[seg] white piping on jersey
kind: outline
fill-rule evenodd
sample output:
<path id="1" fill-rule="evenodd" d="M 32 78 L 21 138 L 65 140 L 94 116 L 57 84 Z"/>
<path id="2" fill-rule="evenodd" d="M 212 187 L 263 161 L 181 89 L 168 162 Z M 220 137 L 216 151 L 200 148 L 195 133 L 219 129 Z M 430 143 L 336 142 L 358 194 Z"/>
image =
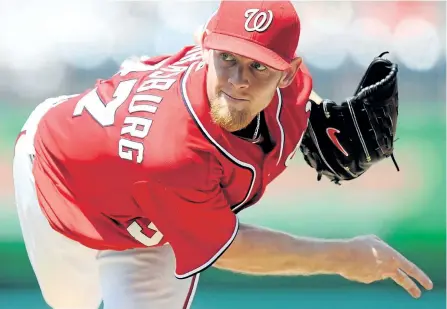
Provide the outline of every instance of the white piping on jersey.
<path id="1" fill-rule="evenodd" d="M 239 221 L 236 215 L 235 218 L 235 227 L 233 232 L 231 236 L 228 241 L 224 244 L 220 250 L 205 263 L 201 266 L 187 273 L 180 275 L 175 272 L 175 276 L 179 279 L 183 279 L 188 277 L 196 273 L 198 273 L 212 265 L 227 249 L 232 243 L 234 240 L 237 234 L 239 227 Z"/>
<path id="2" fill-rule="evenodd" d="M 282 106 L 282 95 L 279 88 L 277 88 L 278 100 L 278 106 L 276 118 L 278 125 L 280 129 L 281 135 L 281 143 L 279 157 L 277 163 L 277 165 L 279 165 L 283 152 L 285 136 L 283 128 L 280 121 L 280 117 Z"/>
<path id="3" fill-rule="evenodd" d="M 249 189 L 248 194 L 246 194 L 245 199 L 240 203 L 233 207 L 232 211 L 236 211 L 245 204 L 250 197 L 255 182 L 256 176 L 256 169 L 250 164 L 242 161 L 238 159 L 231 154 L 218 143 L 209 133 L 205 128 L 198 117 L 193 108 L 187 93 L 186 85 L 186 81 L 187 81 L 190 73 L 195 64 L 200 62 L 193 62 L 187 70 L 183 79 L 181 87 L 187 106 L 190 111 L 196 122 L 199 126 L 202 131 L 213 144 L 218 148 L 231 160 L 238 165 L 248 168 L 252 171 L 253 175 Z"/>

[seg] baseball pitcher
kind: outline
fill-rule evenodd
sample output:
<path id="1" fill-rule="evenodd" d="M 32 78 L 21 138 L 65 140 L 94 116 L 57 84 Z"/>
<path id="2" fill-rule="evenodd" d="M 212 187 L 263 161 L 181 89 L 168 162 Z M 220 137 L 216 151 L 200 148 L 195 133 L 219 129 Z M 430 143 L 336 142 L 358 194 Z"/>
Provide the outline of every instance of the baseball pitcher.
<path id="1" fill-rule="evenodd" d="M 285 171 L 291 159 L 300 152 L 320 178 L 324 176 L 337 183 L 354 180 L 364 174 L 369 167 L 393 155 L 393 144 L 396 135 L 398 108 L 397 65 L 381 56 L 374 58 L 354 94 L 339 104 L 327 99 L 321 100 L 313 90 L 312 77 L 296 53 L 301 29 L 297 13 L 290 1 L 221 1 L 219 8 L 206 25 L 197 45 L 184 47 L 174 54 L 125 61 L 116 74 L 79 94 L 51 98 L 38 105 L 25 123 L 16 143 L 13 169 L 17 208 L 26 248 L 45 301 L 54 309 L 96 309 L 103 300 L 105 309 L 175 309 L 190 308 L 201 272 L 211 266 L 246 274 L 263 275 L 296 275 L 335 274 L 354 281 L 365 283 L 391 278 L 416 298 L 422 294 L 415 281 L 427 289 L 433 288 L 430 279 L 416 266 L 376 236 L 360 236 L 349 239 L 328 239 L 306 238 L 239 222 L 236 214 L 261 200 L 267 186 Z"/>

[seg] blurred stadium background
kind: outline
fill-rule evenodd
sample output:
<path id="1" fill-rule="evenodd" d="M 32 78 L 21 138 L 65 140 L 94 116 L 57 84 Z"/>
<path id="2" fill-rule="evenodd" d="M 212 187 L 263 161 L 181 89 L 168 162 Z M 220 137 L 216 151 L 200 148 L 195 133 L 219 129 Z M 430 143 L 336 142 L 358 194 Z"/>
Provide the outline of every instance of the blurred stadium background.
<path id="1" fill-rule="evenodd" d="M 325 180 L 317 183 L 316 176 L 298 154 L 289 170 L 268 189 L 266 197 L 259 205 L 242 213 L 242 220 L 302 235 L 325 237 L 348 237 L 369 233 L 377 234 L 417 264 L 430 275 L 436 288 L 415 301 L 399 287 L 388 281 L 370 285 L 355 284 L 334 276 L 271 278 L 250 277 L 209 269 L 202 276 L 192 309 L 245 308 L 406 308 L 445 308 L 446 240 L 445 206 L 446 202 L 446 104 L 446 47 L 445 2 L 392 1 L 388 2 L 314 2 L 294 2 L 302 21 L 302 37 L 298 50 L 313 75 L 315 88 L 321 95 L 338 101 L 352 94 L 367 64 L 382 51 L 390 51 L 389 57 L 400 64 L 400 115 L 395 153 L 402 172 L 397 172 L 390 159 L 381 163 L 357 181 L 336 186 Z M 96 79 L 111 76 L 124 59 L 133 55 L 151 55 L 173 53 L 184 45 L 193 44 L 192 33 L 217 8 L 217 1 L 56 1 L 0 1 L 0 12 L 0 135 L 0 309 L 47 309 L 40 295 L 23 245 L 14 205 L 11 165 L 15 138 L 28 114 L 36 105 L 47 97 L 80 92 L 93 85 Z"/>

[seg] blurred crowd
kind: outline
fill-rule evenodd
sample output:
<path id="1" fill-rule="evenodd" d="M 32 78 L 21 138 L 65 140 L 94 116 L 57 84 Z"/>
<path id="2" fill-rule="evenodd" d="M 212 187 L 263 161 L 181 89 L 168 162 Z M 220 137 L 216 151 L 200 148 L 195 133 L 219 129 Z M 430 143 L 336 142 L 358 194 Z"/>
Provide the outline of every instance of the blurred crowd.
<path id="1" fill-rule="evenodd" d="M 218 1 L 64 1 L 49 0 L 45 1 L 9 2 L 0 2 L 0 28 L 7 31 L 0 31 L 0 74 L 6 78 L 0 79 L 0 104 L 5 105 L 17 104 L 35 106 L 37 100 L 58 94 L 75 93 L 91 86 L 96 79 L 106 77 L 114 73 L 121 62 L 131 55 L 155 55 L 175 52 L 184 45 L 193 44 L 193 33 L 217 9 Z M 439 82 L 439 74 L 445 73 L 445 2 L 396 1 L 392 2 L 296 1 L 295 5 L 302 22 L 302 33 L 297 53 L 301 55 L 313 73 L 321 92 L 327 96 L 348 95 L 354 87 L 352 83 L 359 79 L 358 75 L 373 58 L 384 51 L 390 51 L 389 57 L 398 62 L 404 71 L 415 76 L 408 82 L 411 87 L 414 80 L 429 84 Z M 431 91 L 440 96 L 445 92 L 445 85 L 435 86 Z M 348 82 L 343 85 L 332 83 L 342 77 Z"/>

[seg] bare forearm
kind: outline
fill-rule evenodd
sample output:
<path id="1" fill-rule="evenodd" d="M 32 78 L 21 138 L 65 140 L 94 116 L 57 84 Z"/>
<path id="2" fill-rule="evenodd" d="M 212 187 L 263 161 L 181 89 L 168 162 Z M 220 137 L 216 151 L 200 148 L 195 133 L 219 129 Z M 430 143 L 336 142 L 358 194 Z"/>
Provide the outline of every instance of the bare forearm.
<path id="1" fill-rule="evenodd" d="M 225 269 L 235 272 L 258 275 L 303 275 L 326 274 L 335 274 L 340 261 L 346 259 L 345 244 L 345 240 L 328 240 L 315 238 L 297 237 L 281 232 L 250 225 L 241 224 L 240 229 L 236 238 L 231 246 L 219 260 L 215 263 L 214 267 Z"/>

